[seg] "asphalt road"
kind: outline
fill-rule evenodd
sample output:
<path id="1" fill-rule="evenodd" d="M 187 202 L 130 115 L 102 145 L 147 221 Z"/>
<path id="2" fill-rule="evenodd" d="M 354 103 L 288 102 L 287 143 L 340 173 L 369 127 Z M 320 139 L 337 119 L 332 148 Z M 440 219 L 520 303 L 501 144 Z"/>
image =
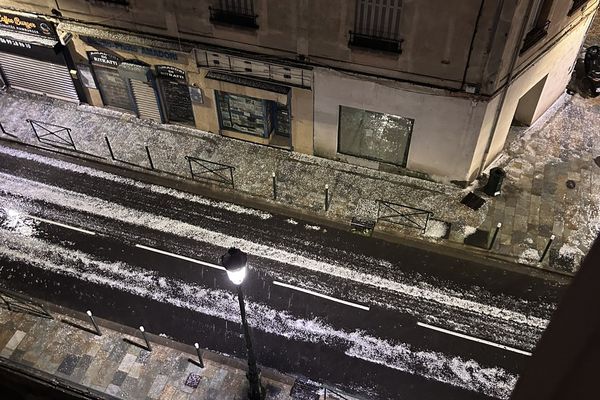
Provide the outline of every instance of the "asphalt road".
<path id="1" fill-rule="evenodd" d="M 144 325 L 147 331 L 187 343 L 199 342 L 202 347 L 244 358 L 245 354 L 234 288 L 217 262 L 229 246 L 237 246 L 249 254 L 250 272 L 244 283 L 248 315 L 259 363 L 373 399 L 472 399 L 507 398 L 548 320 L 563 289 L 555 283 L 445 255 L 355 235 L 351 233 L 138 182 L 13 149 L 0 147 L 0 285 L 80 311 L 91 309 L 95 315 L 135 327 Z"/>

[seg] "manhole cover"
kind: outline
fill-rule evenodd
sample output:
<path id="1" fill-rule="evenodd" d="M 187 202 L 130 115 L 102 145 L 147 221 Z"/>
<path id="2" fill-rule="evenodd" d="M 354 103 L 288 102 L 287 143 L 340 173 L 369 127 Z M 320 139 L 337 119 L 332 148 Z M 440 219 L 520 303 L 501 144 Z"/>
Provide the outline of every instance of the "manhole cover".
<path id="1" fill-rule="evenodd" d="M 600 156 L 598 156 L 594 158 L 594 161 L 597 166 L 600 167 Z"/>
<path id="2" fill-rule="evenodd" d="M 566 183 L 567 188 L 572 189 L 574 189 L 576 186 L 576 182 L 572 180 L 567 180 Z"/>

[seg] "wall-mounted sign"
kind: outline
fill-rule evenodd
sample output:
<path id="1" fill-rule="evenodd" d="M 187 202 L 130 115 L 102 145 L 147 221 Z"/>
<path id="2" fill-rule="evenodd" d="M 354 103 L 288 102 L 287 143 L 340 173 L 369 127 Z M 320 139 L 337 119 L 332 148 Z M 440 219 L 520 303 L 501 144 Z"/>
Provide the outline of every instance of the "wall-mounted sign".
<path id="1" fill-rule="evenodd" d="M 121 59 L 114 55 L 107 53 L 96 51 L 89 51 L 88 54 L 88 59 L 92 64 L 110 66 L 115 68 L 121 63 Z"/>
<path id="2" fill-rule="evenodd" d="M 193 103 L 202 104 L 204 103 L 202 89 L 197 87 L 191 86 L 188 87 L 188 88 L 191 100 Z"/>
<path id="3" fill-rule="evenodd" d="M 77 67 L 79 73 L 78 75 L 83 85 L 88 88 L 95 89 L 97 88 L 94 79 L 89 65 L 82 64 L 78 64 Z"/>
<path id="4" fill-rule="evenodd" d="M 45 61 L 51 62 L 57 64 L 64 64 L 65 60 L 63 55 L 60 51 L 58 52 L 52 47 L 41 46 L 34 44 L 0 37 L 0 51 L 21 55 L 26 57 L 30 57 Z"/>
<path id="5" fill-rule="evenodd" d="M 185 82 L 185 71 L 181 69 L 172 66 L 164 65 L 156 65 L 157 76 L 159 77 L 169 79 L 177 80 Z"/>
<path id="6" fill-rule="evenodd" d="M 149 66 L 135 63 L 131 62 L 122 62 L 118 67 L 119 75 L 127 79 L 132 79 L 139 80 L 145 82 L 151 81 L 153 77 L 152 72 Z"/>
<path id="7" fill-rule="evenodd" d="M 176 61 L 178 60 L 178 55 L 176 52 L 165 50 L 139 46 L 131 44 L 112 41 L 110 40 L 97 38 L 86 36 L 80 36 L 81 40 L 90 45 L 96 47 L 113 49 L 133 53 L 144 55 L 157 58 L 161 58 Z"/>
<path id="8" fill-rule="evenodd" d="M 0 27 L 8 30 L 52 38 L 57 38 L 56 33 L 50 22 L 39 19 L 20 16 L 8 13 L 0 12 Z"/>

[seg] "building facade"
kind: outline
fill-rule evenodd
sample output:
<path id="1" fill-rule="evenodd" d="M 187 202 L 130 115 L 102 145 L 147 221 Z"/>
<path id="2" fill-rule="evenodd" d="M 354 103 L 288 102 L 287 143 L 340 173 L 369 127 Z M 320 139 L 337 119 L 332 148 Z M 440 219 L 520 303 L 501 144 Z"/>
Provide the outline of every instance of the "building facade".
<path id="1" fill-rule="evenodd" d="M 182 124 L 222 135 L 391 172 L 412 173 L 434 179 L 467 183 L 476 178 L 502 151 L 511 123 L 531 124 L 563 94 L 583 39 L 598 7 L 598 0 L 215 0 L 207 1 L 185 0 L 0 0 L 0 65 L 6 85 L 102 107 L 110 107 L 164 123 Z M 19 79 L 17 71 L 26 70 L 34 79 Z"/>

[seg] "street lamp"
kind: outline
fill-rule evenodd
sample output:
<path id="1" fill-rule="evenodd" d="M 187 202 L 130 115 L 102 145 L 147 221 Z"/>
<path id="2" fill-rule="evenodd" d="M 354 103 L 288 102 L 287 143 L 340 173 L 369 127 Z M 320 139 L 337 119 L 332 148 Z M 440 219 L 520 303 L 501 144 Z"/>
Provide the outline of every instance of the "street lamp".
<path id="1" fill-rule="evenodd" d="M 260 371 L 256 363 L 256 358 L 254 353 L 246 318 L 244 298 L 241 284 L 246 276 L 247 266 L 247 255 L 239 249 L 231 247 L 221 258 L 221 264 L 226 270 L 229 278 L 237 287 L 238 298 L 247 351 L 248 363 L 248 370 L 246 375 L 249 383 L 248 396 L 248 400 L 260 400 L 264 399 L 265 393 L 260 381 Z"/>

